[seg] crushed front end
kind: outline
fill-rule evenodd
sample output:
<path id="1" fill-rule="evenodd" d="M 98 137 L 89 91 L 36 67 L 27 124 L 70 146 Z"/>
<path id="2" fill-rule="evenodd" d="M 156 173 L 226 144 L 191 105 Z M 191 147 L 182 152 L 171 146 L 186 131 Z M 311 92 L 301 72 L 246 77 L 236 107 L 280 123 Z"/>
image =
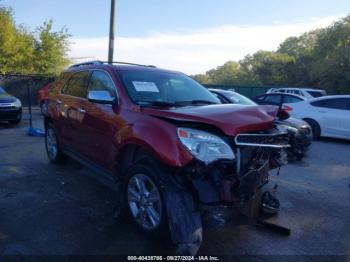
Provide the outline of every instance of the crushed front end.
<path id="1" fill-rule="evenodd" d="M 247 133 L 241 133 L 234 137 L 226 136 L 221 138 L 231 149 L 234 156 L 229 159 L 218 159 L 209 163 L 205 163 L 202 161 L 195 161 L 186 167 L 185 173 L 187 176 L 186 182 L 191 191 L 195 200 L 203 211 L 204 217 L 208 215 L 220 221 L 221 218 L 216 217 L 219 213 L 219 207 L 224 206 L 228 206 L 241 205 L 249 202 L 256 197 L 257 193 L 261 193 L 261 188 L 269 181 L 269 170 L 277 168 L 287 163 L 287 155 L 286 150 L 289 146 L 289 137 L 286 132 L 282 132 L 275 128 L 266 131 Z M 225 152 L 225 148 L 219 148 L 218 150 Z M 205 225 L 205 217 L 203 221 Z"/>

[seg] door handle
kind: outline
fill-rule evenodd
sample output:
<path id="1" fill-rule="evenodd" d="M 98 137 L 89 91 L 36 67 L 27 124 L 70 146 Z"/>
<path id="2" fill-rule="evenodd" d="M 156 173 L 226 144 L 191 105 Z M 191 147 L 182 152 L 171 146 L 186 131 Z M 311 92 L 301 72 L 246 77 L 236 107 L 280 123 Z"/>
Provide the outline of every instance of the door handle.
<path id="1" fill-rule="evenodd" d="M 320 110 L 320 111 L 317 112 L 321 113 L 326 113 L 326 111 L 325 111 Z"/>
<path id="2" fill-rule="evenodd" d="M 83 114 L 86 113 L 86 110 L 82 108 L 78 108 L 78 112 L 83 113 Z"/>

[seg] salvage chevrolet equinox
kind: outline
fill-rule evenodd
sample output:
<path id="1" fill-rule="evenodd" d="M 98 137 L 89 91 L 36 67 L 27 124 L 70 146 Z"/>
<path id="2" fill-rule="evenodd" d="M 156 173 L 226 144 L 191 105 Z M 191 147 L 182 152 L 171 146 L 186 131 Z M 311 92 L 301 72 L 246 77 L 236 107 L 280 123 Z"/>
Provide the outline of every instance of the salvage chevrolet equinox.
<path id="1" fill-rule="evenodd" d="M 205 88 L 189 77 L 179 72 L 164 70 L 151 66 L 123 63 L 108 64 L 100 61 L 93 61 L 72 66 L 61 74 L 50 90 L 47 112 L 44 121 L 46 132 L 45 140 L 48 157 L 52 163 L 61 163 L 69 156 L 93 169 L 98 176 L 110 179 L 118 188 L 116 195 L 121 214 L 125 214 L 142 232 L 164 236 L 166 231 L 170 236 L 178 254 L 196 254 L 202 239 L 202 227 L 222 227 L 225 219 L 220 210 L 222 206 L 234 208 L 255 199 L 268 181 L 268 171 L 285 163 L 285 147 L 288 147 L 288 136 L 274 127 L 274 117 L 256 105 L 248 106 L 221 104 L 217 98 Z M 264 203 L 264 207 L 273 210 L 279 207 L 268 203 L 270 199 Z"/>

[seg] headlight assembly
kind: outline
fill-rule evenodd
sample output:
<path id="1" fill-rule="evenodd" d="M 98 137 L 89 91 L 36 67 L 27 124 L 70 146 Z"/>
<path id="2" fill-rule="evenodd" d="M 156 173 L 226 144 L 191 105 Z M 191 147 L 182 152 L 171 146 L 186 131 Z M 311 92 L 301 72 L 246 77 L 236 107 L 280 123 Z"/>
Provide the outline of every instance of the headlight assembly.
<path id="1" fill-rule="evenodd" d="M 285 132 L 288 131 L 294 133 L 294 134 L 298 132 L 298 129 L 291 126 L 280 124 L 276 126 L 278 130 Z"/>
<path id="2" fill-rule="evenodd" d="M 20 108 L 22 105 L 20 100 L 19 99 L 15 99 L 17 100 L 12 104 L 17 108 Z"/>
<path id="3" fill-rule="evenodd" d="M 227 159 L 231 160 L 235 159 L 235 155 L 229 145 L 220 138 L 214 135 L 204 131 L 187 128 L 178 128 L 177 132 L 180 140 L 185 147 L 190 151 L 193 156 L 207 164 L 219 159 Z"/>

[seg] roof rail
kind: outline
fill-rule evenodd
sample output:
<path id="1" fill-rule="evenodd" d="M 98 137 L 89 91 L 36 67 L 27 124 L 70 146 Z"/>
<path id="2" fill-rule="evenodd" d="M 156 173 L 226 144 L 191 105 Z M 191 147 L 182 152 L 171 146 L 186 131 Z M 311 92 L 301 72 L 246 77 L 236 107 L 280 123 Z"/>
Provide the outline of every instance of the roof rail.
<path id="1" fill-rule="evenodd" d="M 96 61 L 91 61 L 75 64 L 72 65 L 68 68 L 75 68 L 83 66 L 96 65 L 106 64 L 110 64 L 109 62 L 105 61 L 95 60 Z M 125 62 L 115 61 L 114 61 L 110 63 L 112 64 L 120 64 L 131 65 L 138 66 L 151 67 L 156 68 L 156 66 L 152 65 L 146 65 L 134 63 Z"/>
<path id="2" fill-rule="evenodd" d="M 93 61 L 91 61 L 75 64 L 70 66 L 69 68 L 74 68 L 82 66 L 94 65 L 103 64 L 104 62 L 97 60 Z"/>
<path id="3" fill-rule="evenodd" d="M 126 62 L 118 61 L 114 61 L 110 63 L 112 64 L 119 64 L 132 65 L 139 66 L 152 67 L 156 68 L 156 66 L 152 65 L 147 65 L 134 63 Z M 102 63 L 107 64 L 109 64 L 109 62 L 105 61 L 102 61 Z"/>

